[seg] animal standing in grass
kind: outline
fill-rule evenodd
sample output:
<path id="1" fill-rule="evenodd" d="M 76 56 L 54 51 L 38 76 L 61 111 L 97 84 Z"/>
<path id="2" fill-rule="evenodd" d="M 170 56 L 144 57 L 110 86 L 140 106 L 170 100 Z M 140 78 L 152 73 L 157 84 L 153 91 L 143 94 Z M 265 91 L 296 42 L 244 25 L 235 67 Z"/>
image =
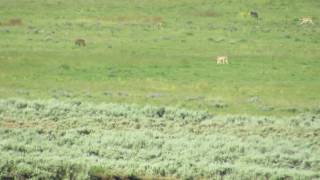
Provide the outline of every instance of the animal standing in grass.
<path id="1" fill-rule="evenodd" d="M 258 12 L 254 11 L 250 11 L 250 16 L 257 19 L 259 18 Z"/>
<path id="2" fill-rule="evenodd" d="M 218 56 L 216 59 L 217 64 L 229 64 L 228 60 L 228 56 Z"/>
<path id="3" fill-rule="evenodd" d="M 310 17 L 301 17 L 300 20 L 300 25 L 307 24 L 312 24 L 313 26 L 314 22 L 313 24 L 313 19 Z"/>
<path id="4" fill-rule="evenodd" d="M 86 45 L 86 41 L 83 39 L 76 39 L 75 41 L 75 45 L 82 47 L 85 47 Z"/>
<path id="5" fill-rule="evenodd" d="M 157 23 L 158 30 L 159 28 L 161 30 L 163 27 L 163 23 L 161 22 Z"/>

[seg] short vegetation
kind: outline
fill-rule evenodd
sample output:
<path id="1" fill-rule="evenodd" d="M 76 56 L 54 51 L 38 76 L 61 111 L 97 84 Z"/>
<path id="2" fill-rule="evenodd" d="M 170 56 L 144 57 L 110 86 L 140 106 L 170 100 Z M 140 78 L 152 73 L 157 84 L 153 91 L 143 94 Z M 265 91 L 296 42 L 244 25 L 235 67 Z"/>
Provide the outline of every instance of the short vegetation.
<path id="1" fill-rule="evenodd" d="M 103 102 L 136 103 L 141 105 L 176 106 L 222 114 L 278 115 L 296 115 L 302 112 L 307 112 L 319 106 L 320 48 L 320 19 L 319 2 L 315 0 L 252 0 L 248 1 L 230 0 L 181 0 L 177 1 L 161 0 L 154 1 L 150 0 L 33 0 L 24 1 L 14 0 L 0 0 L 0 98 L 15 97 L 31 99 L 72 98 L 85 101 Z M 229 65 L 216 65 L 216 56 L 228 56 Z M 312 17 L 314 24 L 300 24 L 300 17 Z M 262 101 L 256 103 L 249 103 L 248 98 L 257 97 Z M 221 101 L 228 106 L 216 106 L 212 101 Z M 258 17 L 250 14 L 256 12 Z"/>
<path id="2" fill-rule="evenodd" d="M 320 114 L 302 114 L 296 117 L 284 118 L 257 116 L 216 116 L 208 113 L 175 108 L 116 104 L 94 104 L 78 102 L 64 102 L 55 100 L 41 101 L 32 101 L 8 99 L 0 101 L 0 133 L 1 137 L 0 146 L 0 176 L 7 177 L 50 178 L 92 179 L 111 175 L 128 176 L 139 178 L 146 177 L 196 179 L 202 178 L 213 179 L 239 179 L 320 179 Z"/>

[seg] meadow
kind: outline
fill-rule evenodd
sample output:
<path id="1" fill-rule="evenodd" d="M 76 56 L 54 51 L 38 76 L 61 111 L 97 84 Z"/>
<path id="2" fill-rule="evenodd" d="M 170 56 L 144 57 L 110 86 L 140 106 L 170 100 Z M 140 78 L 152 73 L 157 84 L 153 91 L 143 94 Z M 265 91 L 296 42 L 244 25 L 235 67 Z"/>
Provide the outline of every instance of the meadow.
<path id="1" fill-rule="evenodd" d="M 0 177 L 32 178 L 37 179 L 42 178 L 99 179 L 115 175 L 126 178 L 217 179 L 233 179 L 239 177 L 243 179 L 318 179 L 320 170 L 319 133 L 320 111 L 320 3 L 316 0 L 253 0 L 249 1 L 229 0 L 181 0 L 177 1 L 163 0 L 123 0 L 119 1 L 105 0 L 0 0 Z M 216 65 L 215 57 L 221 55 L 228 55 L 230 65 Z M 299 25 L 299 17 L 308 16 L 313 18 L 314 24 Z M 74 45 L 77 38 L 86 40 L 85 48 Z M 259 18 L 251 17 L 248 13 L 253 10 L 259 13 Z"/>

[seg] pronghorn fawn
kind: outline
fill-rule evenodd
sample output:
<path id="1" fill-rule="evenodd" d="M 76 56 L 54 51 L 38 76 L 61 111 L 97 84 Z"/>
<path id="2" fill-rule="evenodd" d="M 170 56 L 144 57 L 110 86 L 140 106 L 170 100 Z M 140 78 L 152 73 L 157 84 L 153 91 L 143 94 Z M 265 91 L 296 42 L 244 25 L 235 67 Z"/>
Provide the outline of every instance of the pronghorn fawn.
<path id="1" fill-rule="evenodd" d="M 217 56 L 216 60 L 217 64 L 229 64 L 228 60 L 228 56 Z"/>
<path id="2" fill-rule="evenodd" d="M 307 24 L 312 24 L 313 25 L 314 24 L 313 21 L 312 17 L 301 17 L 300 20 L 300 25 Z"/>

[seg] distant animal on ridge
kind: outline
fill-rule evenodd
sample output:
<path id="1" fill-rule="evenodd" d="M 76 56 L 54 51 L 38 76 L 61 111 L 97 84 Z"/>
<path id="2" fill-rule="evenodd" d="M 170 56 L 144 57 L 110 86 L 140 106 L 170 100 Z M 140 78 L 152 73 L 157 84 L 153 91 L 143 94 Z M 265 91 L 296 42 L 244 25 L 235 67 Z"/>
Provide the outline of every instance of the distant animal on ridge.
<path id="1" fill-rule="evenodd" d="M 216 60 L 217 64 L 229 64 L 228 60 L 228 56 L 217 56 Z"/>
<path id="2" fill-rule="evenodd" d="M 75 45 L 82 47 L 85 47 L 86 45 L 86 41 L 83 39 L 76 39 L 75 41 Z"/>
<path id="3" fill-rule="evenodd" d="M 250 11 L 250 16 L 254 18 L 259 18 L 258 12 L 254 11 Z"/>
<path id="4" fill-rule="evenodd" d="M 310 17 L 301 17 L 300 20 L 300 25 L 307 24 L 314 24 L 313 21 L 314 20 Z"/>

